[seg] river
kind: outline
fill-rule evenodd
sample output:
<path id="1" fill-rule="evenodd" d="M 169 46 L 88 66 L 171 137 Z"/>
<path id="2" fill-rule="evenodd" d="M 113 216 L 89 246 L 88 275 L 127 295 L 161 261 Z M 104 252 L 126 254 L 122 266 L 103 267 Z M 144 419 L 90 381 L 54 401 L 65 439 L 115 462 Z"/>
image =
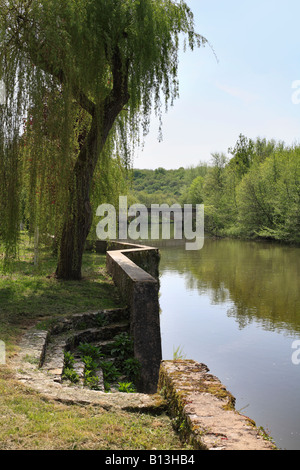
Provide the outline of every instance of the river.
<path id="1" fill-rule="evenodd" d="M 218 377 L 236 399 L 236 409 L 253 420 L 270 434 L 279 448 L 289 450 L 300 450 L 300 367 L 294 359 L 300 359 L 300 343 L 293 349 L 294 342 L 300 340 L 300 249 L 271 243 L 230 240 L 213 240 L 206 237 L 203 249 L 199 251 L 186 251 L 184 246 L 161 246 L 160 287 L 161 325 L 163 359 L 172 359 L 175 350 L 179 349 L 184 357 L 206 364 L 212 374 Z"/>

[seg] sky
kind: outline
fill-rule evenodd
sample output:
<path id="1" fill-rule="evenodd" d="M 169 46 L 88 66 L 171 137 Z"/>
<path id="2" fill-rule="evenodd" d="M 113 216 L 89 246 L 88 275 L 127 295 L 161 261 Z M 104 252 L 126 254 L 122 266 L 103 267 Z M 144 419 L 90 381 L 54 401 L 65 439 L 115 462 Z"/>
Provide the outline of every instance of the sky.
<path id="1" fill-rule="evenodd" d="M 207 39 L 211 46 L 180 53 L 179 71 L 180 97 L 163 117 L 163 141 L 159 143 L 157 118 L 153 117 L 149 134 L 146 138 L 143 149 L 137 151 L 133 161 L 133 168 L 154 169 L 160 167 L 167 169 L 195 166 L 202 162 L 211 162 L 211 154 L 216 152 L 228 154 L 228 149 L 235 146 L 240 134 L 253 139 L 258 137 L 283 141 L 289 146 L 300 142 L 300 35 L 299 28 L 300 0 L 185 0 L 194 14 L 195 30 Z"/>

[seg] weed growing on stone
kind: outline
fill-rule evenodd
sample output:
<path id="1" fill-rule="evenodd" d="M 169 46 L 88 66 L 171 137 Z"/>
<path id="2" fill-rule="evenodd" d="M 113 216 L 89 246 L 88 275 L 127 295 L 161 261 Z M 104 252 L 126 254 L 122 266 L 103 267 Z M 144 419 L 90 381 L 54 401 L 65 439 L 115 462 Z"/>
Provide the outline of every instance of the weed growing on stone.
<path id="1" fill-rule="evenodd" d="M 130 358 L 125 360 L 123 366 L 123 370 L 125 374 L 128 378 L 134 382 L 137 380 L 140 374 L 141 366 L 140 362 L 135 358 Z"/>
<path id="2" fill-rule="evenodd" d="M 96 376 L 94 371 L 89 369 L 85 369 L 84 374 L 84 385 L 93 390 L 99 390 L 100 388 L 100 384 L 99 377 Z"/>
<path id="3" fill-rule="evenodd" d="M 115 337 L 114 340 L 111 350 L 111 355 L 117 359 L 120 363 L 124 362 L 127 359 L 133 356 L 133 341 L 129 334 L 127 333 L 121 333 Z"/>
<path id="4" fill-rule="evenodd" d="M 83 380 L 83 385 L 94 390 L 100 390 L 101 386 L 98 372 L 101 368 L 103 374 L 104 388 L 106 392 L 111 390 L 112 384 L 118 390 L 127 393 L 133 393 L 136 391 L 135 384 L 139 377 L 141 366 L 138 360 L 133 357 L 133 341 L 131 337 L 128 333 L 121 333 L 115 337 L 110 349 L 109 356 L 106 356 L 102 353 L 101 348 L 90 343 L 80 343 L 77 350 L 84 365 Z M 63 378 L 69 380 L 73 383 L 79 382 L 79 377 L 74 368 L 75 361 L 74 356 L 71 352 L 67 351 L 64 354 L 64 369 Z M 117 381 L 122 377 L 128 381 L 120 382 L 117 386 Z"/>
<path id="5" fill-rule="evenodd" d="M 128 393 L 135 393 L 136 391 L 135 386 L 130 382 L 121 382 L 119 383 L 118 384 L 118 390 L 119 392 Z"/>
<path id="6" fill-rule="evenodd" d="M 112 362 L 108 361 L 100 361 L 100 366 L 103 372 L 104 380 L 105 382 L 112 383 L 116 382 L 116 381 L 121 375 L 121 373 L 117 367 Z"/>
<path id="7" fill-rule="evenodd" d="M 97 370 L 98 366 L 98 362 L 97 362 L 90 356 L 84 356 L 82 359 L 83 362 L 85 366 L 85 371 L 95 372 Z"/>
<path id="8" fill-rule="evenodd" d="M 178 346 L 175 350 L 173 347 L 173 360 L 182 360 L 186 358 L 186 355 L 185 355 L 181 346 Z"/>
<path id="9" fill-rule="evenodd" d="M 104 355 L 101 351 L 101 348 L 100 348 L 89 343 L 80 343 L 78 350 L 82 357 L 83 356 L 89 356 L 90 357 L 96 361 L 103 357 L 104 357 Z"/>
<path id="10" fill-rule="evenodd" d="M 62 378 L 68 380 L 73 383 L 75 383 L 74 384 L 79 382 L 79 376 L 74 369 L 70 368 L 64 368 L 63 374 Z"/>
<path id="11" fill-rule="evenodd" d="M 107 326 L 109 323 L 107 319 L 104 314 L 101 314 L 101 313 L 97 315 L 96 320 L 98 326 L 101 327 Z"/>
<path id="12" fill-rule="evenodd" d="M 64 354 L 64 367 L 67 369 L 73 369 L 75 361 L 74 357 L 69 351 L 65 351 Z"/>

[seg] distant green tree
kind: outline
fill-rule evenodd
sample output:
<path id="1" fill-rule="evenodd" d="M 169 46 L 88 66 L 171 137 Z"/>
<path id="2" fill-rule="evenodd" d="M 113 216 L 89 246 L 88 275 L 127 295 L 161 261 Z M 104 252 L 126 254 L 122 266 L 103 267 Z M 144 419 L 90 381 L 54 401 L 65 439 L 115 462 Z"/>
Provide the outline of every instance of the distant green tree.
<path id="1" fill-rule="evenodd" d="M 282 148 L 282 144 L 277 144 L 275 140 L 273 138 L 270 142 L 269 140 L 268 142 L 266 138 L 257 138 L 255 142 L 254 143 L 254 148 L 255 160 L 259 162 L 262 162 L 269 156 L 277 149 Z"/>
<path id="2" fill-rule="evenodd" d="M 254 153 L 254 142 L 250 139 L 241 134 L 240 134 L 237 142 L 234 148 L 229 148 L 228 151 L 232 156 L 230 163 L 230 167 L 236 172 L 239 177 L 242 177 L 250 168 L 253 161 Z"/>
<path id="3" fill-rule="evenodd" d="M 160 167 L 156 169 L 155 172 L 156 175 L 165 175 L 167 172 L 164 168 Z"/>
<path id="4" fill-rule="evenodd" d="M 278 240 L 300 242 L 300 148 L 293 148 L 280 151 L 275 151 L 260 164 L 255 164 L 241 182 L 238 188 L 239 219 L 242 226 L 246 233 L 250 236 L 256 236 Z"/>
<path id="5" fill-rule="evenodd" d="M 225 209 L 226 205 L 225 196 L 225 170 L 227 162 L 227 156 L 223 153 L 212 153 L 212 164 L 207 173 L 203 185 L 203 198 L 205 206 L 205 226 L 206 230 L 218 236 L 224 228 L 226 224 L 228 214 Z"/>
<path id="6" fill-rule="evenodd" d="M 274 201 L 270 198 L 275 195 L 276 184 L 273 178 L 270 178 L 270 169 L 269 162 L 267 159 L 263 165 L 255 165 L 245 176 L 238 187 L 238 196 L 239 218 L 242 226 L 249 236 L 257 235 L 265 229 L 274 229 Z"/>
<path id="7" fill-rule="evenodd" d="M 185 204 L 202 204 L 204 199 L 203 192 L 204 177 L 203 176 L 199 176 L 194 179 L 189 187 L 187 192 L 182 196 L 181 201 Z"/>

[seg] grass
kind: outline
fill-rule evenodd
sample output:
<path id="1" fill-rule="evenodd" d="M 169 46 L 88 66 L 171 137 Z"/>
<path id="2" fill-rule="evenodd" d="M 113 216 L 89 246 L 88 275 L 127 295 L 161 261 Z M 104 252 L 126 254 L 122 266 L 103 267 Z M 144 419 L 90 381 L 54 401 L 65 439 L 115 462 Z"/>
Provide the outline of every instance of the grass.
<path id="1" fill-rule="evenodd" d="M 44 399 L 38 394 L 17 383 L 10 372 L 0 367 L 0 414 L 1 418 L 0 437 L 0 450 L 151 450 L 155 449 L 162 450 L 182 449 L 183 447 L 173 429 L 169 418 L 164 414 L 155 416 L 145 413 L 132 413 L 123 411 L 113 412 L 108 412 L 97 406 L 88 406 L 68 405 L 52 402 Z"/>
<path id="2" fill-rule="evenodd" d="M 25 244 L 21 252 L 18 260 L 14 261 L 10 268 L 10 272 L 0 275 L 0 339 L 6 343 L 8 353 L 13 349 L 15 340 L 25 327 L 36 322 L 72 313 L 80 313 L 86 311 L 115 307 L 121 305 L 117 291 L 105 270 L 105 255 L 86 252 L 83 259 L 83 279 L 79 281 L 60 281 L 51 276 L 56 266 L 56 261 L 47 248 L 41 251 L 38 266 L 34 266 L 30 244 Z"/>
<path id="3" fill-rule="evenodd" d="M 1 418 L 0 437 L 0 450 L 132 450 L 167 450 L 182 449 L 183 447 L 173 429 L 169 418 L 164 414 L 154 416 L 144 413 L 132 413 L 123 411 L 113 412 L 108 412 L 97 406 L 73 406 L 52 402 L 44 399 L 38 394 L 17 383 L 10 372 L 0 367 L 0 414 Z"/>
<path id="4" fill-rule="evenodd" d="M 40 252 L 40 264 L 34 267 L 32 254 L 29 244 L 25 244 L 19 258 L 12 266 L 11 273 L 0 274 L 0 339 L 5 342 L 7 356 L 7 364 L 0 367 L 0 450 L 154 450 L 179 450 L 188 448 L 179 439 L 172 426 L 170 418 L 163 412 L 152 415 L 148 413 L 117 411 L 107 411 L 98 406 L 68 405 L 49 400 L 16 380 L 9 366 L 9 359 L 16 353 L 19 339 L 24 330 L 35 323 L 43 321 L 47 322 L 58 316 L 104 308 L 113 308 L 121 305 L 117 291 L 105 270 L 105 256 L 92 253 L 85 253 L 83 265 L 83 280 L 79 282 L 67 282 L 59 281 L 49 275 L 55 271 L 55 260 L 47 249 Z"/>

